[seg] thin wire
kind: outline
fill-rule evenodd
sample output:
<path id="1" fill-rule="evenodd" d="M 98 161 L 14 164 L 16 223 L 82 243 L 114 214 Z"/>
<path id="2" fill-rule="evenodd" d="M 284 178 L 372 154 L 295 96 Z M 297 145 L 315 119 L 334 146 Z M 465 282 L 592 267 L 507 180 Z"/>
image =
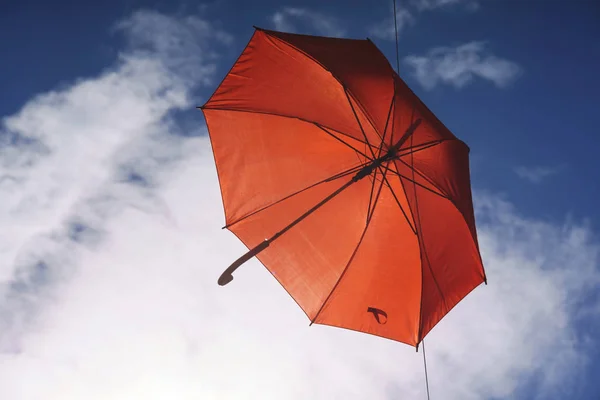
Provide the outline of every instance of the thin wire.
<path id="1" fill-rule="evenodd" d="M 426 387 L 427 393 L 427 399 L 430 400 L 430 396 L 428 378 L 427 367 L 426 360 L 425 347 L 425 343 L 423 339 L 422 343 L 423 347 L 423 358 L 425 374 Z"/>
<path id="2" fill-rule="evenodd" d="M 395 47 L 396 53 L 396 71 L 399 75 L 399 53 L 398 34 L 397 19 L 396 0 L 393 0 L 393 4 L 395 37 L 396 49 Z M 423 350 L 423 358 L 425 374 L 425 379 L 427 395 L 427 399 L 430 400 L 429 384 L 425 350 L 425 345 L 424 340 L 422 340 Z M 411 164 L 413 161 L 413 152 L 411 152 Z M 413 183 L 417 183 L 414 180 L 414 168 L 410 168 L 413 169 Z M 411 138 L 411 148 L 412 146 L 412 136 Z"/>
<path id="3" fill-rule="evenodd" d="M 396 0 L 393 0 L 394 10 L 394 25 L 395 31 L 396 53 L 396 66 L 397 72 L 399 75 L 399 53 L 398 36 L 397 19 L 396 4 Z M 425 343 L 423 339 L 422 341 L 423 353 L 423 357 L 425 376 L 426 389 L 427 395 L 427 399 L 430 400 L 429 384 L 428 379 L 427 363 L 426 362 Z M 411 164 L 413 160 L 413 156 L 414 152 L 411 152 Z M 413 169 L 413 183 L 417 183 L 414 180 L 414 168 L 410 168 Z M 411 148 L 412 146 L 412 136 L 411 138 Z"/>
<path id="4" fill-rule="evenodd" d="M 396 4 L 396 0 L 393 1 L 394 9 L 394 24 L 395 32 L 396 52 L 396 62 L 397 72 L 399 75 L 399 53 L 398 36 L 397 19 Z"/>

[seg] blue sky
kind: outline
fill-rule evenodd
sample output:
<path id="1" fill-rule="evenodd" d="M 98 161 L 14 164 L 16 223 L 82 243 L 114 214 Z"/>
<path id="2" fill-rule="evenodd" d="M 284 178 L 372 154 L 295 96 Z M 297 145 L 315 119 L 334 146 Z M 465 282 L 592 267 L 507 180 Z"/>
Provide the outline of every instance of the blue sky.
<path id="1" fill-rule="evenodd" d="M 525 211 L 546 218 L 562 219 L 566 213 L 578 219 L 590 219 L 594 225 L 600 224 L 600 215 L 596 203 L 600 189 L 597 183 L 598 160 L 595 153 L 600 147 L 592 119 L 600 83 L 595 77 L 600 60 L 599 28 L 600 7 L 592 1 L 563 2 L 557 1 L 512 3 L 508 6 L 500 2 L 482 1 L 475 11 L 467 2 L 415 13 L 413 23 L 405 23 L 400 35 L 400 55 L 423 54 L 432 48 L 474 41 L 486 41 L 486 51 L 516 63 L 522 70 L 522 75 L 506 90 L 494 90 L 490 82 L 477 80 L 460 90 L 444 86 L 427 91 L 411 78 L 409 67 L 403 64 L 401 74 L 437 115 L 473 149 L 474 179 L 478 187 L 505 192 Z M 101 4 L 59 3 L 52 5 L 21 2 L 5 5 L 1 18 L 3 35 L 15 39 L 3 41 L 0 50 L 11 55 L 11 63 L 2 63 L 0 79 L 5 94 L 0 101 L 0 110 L 4 114 L 13 112 L 33 94 L 53 88 L 76 77 L 85 77 L 97 73 L 113 60 L 122 38 L 109 29 L 119 19 L 140 7 L 181 14 L 194 12 L 203 7 L 191 2 L 108 1 Z M 390 5 L 385 2 L 376 7 L 370 2 L 306 2 L 288 4 L 317 11 L 325 17 L 335 17 L 335 24 L 351 37 L 371 37 L 392 61 L 395 57 L 393 42 L 371 35 L 370 28 L 374 25 L 383 25 L 391 15 Z M 237 3 L 230 1 L 205 2 L 206 13 L 234 36 L 235 41 L 219 65 L 223 73 L 244 45 L 252 30 L 252 25 L 275 28 L 271 15 L 280 8 L 280 2 Z M 537 173 L 541 180 L 537 185 L 520 177 L 513 170 L 520 167 Z M 295 25 L 305 33 L 325 34 L 304 21 Z"/>
<path id="2" fill-rule="evenodd" d="M 69 315 L 99 326 L 130 320 L 128 316 L 87 321 L 74 305 L 79 303 L 101 308 L 89 294 L 105 287 L 95 282 L 121 282 L 124 289 L 141 276 L 120 271 L 90 272 L 84 265 L 145 265 L 147 260 L 136 258 L 145 248 L 132 232 L 148 228 L 145 239 L 168 244 L 156 258 L 168 259 L 169 251 L 179 251 L 182 265 L 193 265 L 193 256 L 211 260 L 209 275 L 195 275 L 194 269 L 181 269 L 171 281 L 173 292 L 184 277 L 195 276 L 210 296 L 223 296 L 212 287 L 216 271 L 243 248 L 221 230 L 220 207 L 201 113 L 193 109 L 210 95 L 248 40 L 255 26 L 313 34 L 371 38 L 394 63 L 391 2 L 358 1 L 250 2 L 220 1 L 182 2 L 122 0 L 101 2 L 3 2 L 0 12 L 0 54 L 4 55 L 0 68 L 0 114 L 3 118 L 0 138 L 19 136 L 41 145 L 39 152 L 21 143 L 1 143 L 7 161 L 1 173 L 8 200 L 3 222 L 11 229 L 1 250 L 5 259 L 0 276 L 6 325 L 0 349 L 47 361 L 32 368 L 41 371 L 67 359 L 75 363 L 86 359 L 86 351 L 47 353 L 47 346 L 63 349 L 56 337 L 88 331 L 63 317 Z M 463 384 L 484 381 L 478 389 L 466 389 L 452 381 L 451 398 L 530 399 L 534 393 L 545 399 L 566 398 L 560 387 L 573 399 L 600 399 L 597 332 L 600 310 L 598 276 L 600 169 L 600 140 L 594 123 L 600 90 L 600 5 L 592 1 L 509 2 L 464 0 L 399 1 L 401 76 L 455 134 L 471 146 L 472 178 L 492 278 L 479 308 L 474 300 L 457 311 L 454 328 L 442 326 L 432 340 L 432 353 L 439 350 L 438 368 L 431 357 L 436 399 L 451 381 L 440 378 L 454 365 L 466 367 Z M 189 308 L 227 326 L 246 327 L 254 338 L 261 336 L 260 328 L 237 316 L 238 304 L 230 297 L 220 306 L 229 322 L 219 320 L 201 303 Z M 389 380 L 385 396 L 421 393 L 419 364 L 412 359 L 411 379 Z M 455 360 L 471 357 L 459 351 L 472 347 L 490 355 L 476 360 L 481 367 L 510 350 L 487 377 Z M 151 320 L 161 327 L 175 317 L 166 312 L 135 325 L 122 337 L 146 343 L 142 327 Z M 80 390 L 61 394 L 47 377 L 40 386 L 62 398 L 74 398 L 96 384 L 88 370 Z M 241 291 L 269 304 L 265 293 L 282 296 L 266 275 L 259 275 L 268 292 L 243 285 Z M 29 358 L 21 357 L 11 369 L 14 378 L 33 379 Z M 304 321 L 296 314 L 284 321 L 299 327 L 292 339 L 307 345 Z M 181 183 L 179 176 L 190 169 L 203 176 L 195 193 L 187 192 L 194 179 Z M 144 293 L 162 289 L 161 267 L 156 265 Z M 310 383 L 316 358 L 303 364 L 302 377 L 290 387 Z M 501 328 L 482 328 L 468 318 L 485 315 L 489 327 L 496 325 L 489 308 L 498 312 Z M 301 360 L 283 341 L 274 360 Z M 1 382 L 19 400 L 36 391 Z M 139 313 L 148 298 L 134 292 L 129 311 Z M 216 383 L 223 377 L 198 360 L 193 371 L 203 371 Z M 14 283 L 22 282 L 35 296 L 24 300 Z M 183 322 L 190 336 L 215 337 Z M 193 393 L 218 395 L 220 386 L 206 386 Z M 164 46 L 163 36 L 182 40 L 175 50 Z M 158 219 L 177 220 L 177 228 L 162 228 Z M 352 346 L 353 335 L 341 341 L 328 331 L 328 339 Z M 132 207 L 159 219 L 127 214 Z M 62 231 L 65 226 L 82 234 L 75 239 Z M 462 331 L 470 331 L 471 344 L 458 337 Z M 199 216 L 194 201 L 211 211 Z M 267 339 L 253 341 L 251 349 L 260 349 Z M 444 343 L 444 333 L 452 338 L 453 349 Z M 170 390 L 181 390 L 172 376 Z M 53 91 L 57 98 L 36 96 Z M 471 343 L 479 336 L 487 338 L 478 345 Z M 289 393 L 284 385 L 273 394 Z M 205 158 L 198 162 L 190 148 Z M 381 346 L 370 339 L 360 339 L 373 346 Z M 126 396 L 115 390 L 104 395 Z M 555 332 L 537 335 L 537 329 Z M 203 24 L 185 20 L 191 16 Z"/>

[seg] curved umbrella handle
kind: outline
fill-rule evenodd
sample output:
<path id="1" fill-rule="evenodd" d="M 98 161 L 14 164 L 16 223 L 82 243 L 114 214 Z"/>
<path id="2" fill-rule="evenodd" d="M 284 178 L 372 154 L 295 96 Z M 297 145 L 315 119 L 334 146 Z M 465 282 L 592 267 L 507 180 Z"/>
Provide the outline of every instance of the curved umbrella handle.
<path id="1" fill-rule="evenodd" d="M 250 250 L 245 254 L 239 258 L 228 267 L 221 275 L 218 280 L 218 285 L 223 286 L 229 283 L 234 279 L 232 273 L 243 264 L 250 259 L 265 249 L 269 246 L 270 242 L 269 240 L 265 240 L 260 244 Z"/>

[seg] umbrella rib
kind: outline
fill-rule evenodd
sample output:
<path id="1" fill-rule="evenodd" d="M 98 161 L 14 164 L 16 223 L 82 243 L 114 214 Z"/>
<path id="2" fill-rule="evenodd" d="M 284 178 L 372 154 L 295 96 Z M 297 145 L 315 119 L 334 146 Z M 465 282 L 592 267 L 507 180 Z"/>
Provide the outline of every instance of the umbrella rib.
<path id="1" fill-rule="evenodd" d="M 350 97 L 346 88 L 344 86 L 344 92 L 357 122 L 360 129 L 364 137 L 365 141 L 368 146 L 370 151 L 371 151 L 373 159 L 377 158 L 372 148 L 373 146 L 369 141 L 367 136 L 362 125 L 354 107 L 352 104 Z"/>
<path id="2" fill-rule="evenodd" d="M 447 141 L 454 140 L 452 139 L 438 139 L 440 140 L 431 141 L 423 143 L 419 145 L 402 149 L 400 150 L 411 150 L 405 153 L 398 154 L 399 157 L 401 157 L 419 152 L 430 148 L 438 145 Z"/>
<path id="3" fill-rule="evenodd" d="M 412 123 L 400 140 L 388 150 L 387 154 L 376 159 L 371 160 L 359 169 L 353 177 L 343 185 L 329 195 L 290 223 L 272 236 L 251 249 L 231 264 L 221 275 L 218 280 L 218 284 L 222 286 L 227 284 L 233 280 L 233 272 L 250 259 L 266 249 L 273 242 L 306 218 L 315 211 L 341 193 L 354 183 L 372 174 L 382 163 L 386 162 L 388 167 L 390 162 L 395 156 L 395 152 L 408 138 L 412 138 L 412 134 L 421 122 L 421 118 Z M 373 208 L 374 213 L 378 198 L 376 198 Z M 369 219 L 366 224 L 365 228 L 365 232 L 371 220 Z"/>
<path id="4" fill-rule="evenodd" d="M 367 211 L 367 220 L 364 229 L 358 242 L 345 267 L 340 276 L 325 300 L 311 321 L 310 326 L 314 323 L 333 293 L 336 289 L 351 264 L 359 249 L 361 245 L 372 220 L 381 192 L 383 185 L 383 180 L 382 180 L 377 194 L 375 199 L 373 202 L 373 207 L 372 211 L 369 203 L 369 208 Z M 389 168 L 389 161 L 386 165 L 386 172 Z M 382 176 L 385 180 L 385 171 Z M 378 170 L 381 166 L 377 166 Z M 373 183 L 377 180 L 373 179 Z"/>
<path id="5" fill-rule="evenodd" d="M 238 269 L 243 264 L 253 257 L 256 256 L 267 248 L 276 240 L 325 204 L 337 196 L 353 184 L 370 175 L 382 162 L 386 161 L 386 157 L 369 162 L 356 172 L 356 173 L 351 179 L 301 215 L 270 237 L 251 249 L 231 264 L 221 275 L 218 280 L 219 286 L 224 286 L 233 280 L 232 273 Z"/>
<path id="6" fill-rule="evenodd" d="M 446 138 L 438 140 L 424 143 L 407 149 L 415 148 L 417 149 L 413 151 L 408 153 L 401 154 L 400 157 L 416 153 L 421 151 L 438 145 L 446 142 L 454 140 L 463 143 L 465 143 L 457 139 L 451 138 Z M 438 185 L 417 168 L 411 167 L 404 161 L 400 159 L 403 164 L 412 169 L 420 176 L 428 182 L 442 193 L 445 193 Z M 456 202 L 450 195 L 445 194 L 445 198 L 450 201 L 453 206 L 465 217 L 463 211 Z M 420 148 L 418 146 L 426 146 Z"/>
<path id="7" fill-rule="evenodd" d="M 437 193 L 426 187 L 417 183 L 415 179 L 414 180 L 415 169 L 410 166 L 408 166 L 412 171 L 413 179 L 405 178 L 410 180 L 413 184 L 415 208 L 415 212 L 413 213 L 411 208 L 412 215 L 416 225 L 420 226 L 417 232 L 417 238 L 419 245 L 426 260 L 427 266 L 445 307 L 448 308 L 445 297 L 433 272 L 429 258 L 427 253 L 421 224 L 419 207 L 416 186 L 422 187 L 433 193 Z M 418 341 L 421 341 L 422 329 L 423 296 L 423 285 L 424 279 L 423 272 L 423 268 L 421 268 L 421 296 L 419 316 L 419 320 Z M 411 161 L 414 167 L 414 155 L 411 153 Z M 402 186 L 406 193 L 406 189 L 404 186 L 404 182 L 400 179 Z M 449 199 L 447 196 L 439 195 L 444 198 Z M 424 262 L 421 256 L 421 264 Z M 411 136 L 411 146 L 413 141 Z M 395 172 L 400 176 L 403 176 L 397 172 Z M 416 213 L 416 219 L 414 218 Z"/>
<path id="8" fill-rule="evenodd" d="M 422 188 L 443 198 L 448 199 L 450 198 L 444 194 L 435 191 L 429 188 L 402 174 L 397 171 L 390 169 L 391 172 L 396 175 L 409 181 Z"/>
<path id="9" fill-rule="evenodd" d="M 386 119 L 386 124 L 384 130 L 384 135 L 380 144 L 378 151 L 377 157 L 380 157 L 382 149 L 385 143 L 385 139 L 389 122 L 392 109 L 395 103 L 395 93 L 388 110 L 388 115 Z M 369 201 L 367 220 L 370 220 L 369 213 L 371 209 L 372 199 L 378 169 L 381 174 L 381 169 L 379 166 L 374 172 Z M 382 179 L 379 191 L 380 193 L 382 185 L 385 178 L 385 173 L 382 173 Z M 386 171 L 388 170 L 389 161 L 386 165 Z M 393 124 L 392 126 L 392 134 L 393 132 Z M 362 131 L 362 125 L 361 128 Z M 366 140 L 366 134 L 365 137 Z"/>
<path id="10" fill-rule="evenodd" d="M 392 115 L 392 127 L 391 132 L 390 143 L 393 144 L 394 142 L 394 128 L 396 125 L 396 119 L 397 115 L 396 110 L 396 102 L 397 86 L 394 78 L 394 96 L 392 100 L 392 104 L 394 111 Z M 398 115 L 398 125 L 400 124 L 400 120 Z"/>
<path id="11" fill-rule="evenodd" d="M 225 111 L 247 113 L 253 114 L 268 115 L 275 116 L 283 118 L 294 119 L 307 123 L 318 126 L 321 128 L 325 127 L 324 125 L 320 125 L 319 123 L 299 117 L 276 113 L 272 112 L 264 111 L 247 110 L 223 107 L 204 107 L 199 107 L 203 110 L 208 110 Z M 369 143 L 367 143 L 362 140 L 340 131 L 338 131 L 330 127 L 325 128 L 330 129 L 341 135 L 357 141 L 366 145 L 373 146 Z M 349 144 L 344 142 L 346 144 L 350 147 L 356 151 L 359 151 Z"/>
<path id="12" fill-rule="evenodd" d="M 410 221 L 406 212 L 400 203 L 400 202 L 396 194 L 386 176 L 384 176 L 384 179 L 387 186 L 391 192 L 395 200 L 406 220 L 409 226 L 415 235 L 417 234 L 417 230 L 416 229 Z"/>
<path id="13" fill-rule="evenodd" d="M 355 257 L 362 243 L 368 229 L 371 220 L 367 220 L 364 228 L 360 238 L 351 255 L 343 270 L 335 284 L 315 315 L 310 322 L 309 326 L 313 325 L 322 311 L 329 300 L 331 296 L 335 291 L 344 276 Z M 375 202 L 375 208 L 377 203 Z"/>
<path id="14" fill-rule="evenodd" d="M 340 84 L 348 97 L 348 91 L 354 97 L 358 105 L 361 109 L 365 115 L 370 124 L 373 128 L 376 133 L 381 140 L 381 136 L 379 133 L 377 128 L 370 115 L 362 103 L 342 81 L 335 73 L 328 68 L 322 63 L 314 57 L 305 51 L 294 45 L 279 38 L 275 37 L 275 39 L 297 51 L 302 54 L 325 70 L 330 73 L 333 78 Z"/>
<path id="15" fill-rule="evenodd" d="M 385 140 L 390 119 L 392 109 L 395 104 L 395 84 L 394 86 L 394 95 L 390 104 L 387 117 L 386 120 L 386 124 L 384 128 L 384 130 L 383 137 L 378 150 L 378 158 L 381 154 L 381 152 L 383 147 L 385 143 Z M 393 123 L 391 129 L 392 133 L 391 138 L 391 142 L 393 145 Z"/>
<path id="16" fill-rule="evenodd" d="M 370 163 L 370 161 L 366 162 L 358 165 L 315 183 L 312 184 L 304 188 L 290 194 L 278 200 L 248 214 L 224 226 L 223 229 L 229 228 L 238 223 L 267 209 L 301 193 L 304 192 L 321 184 L 333 181 L 334 180 L 342 178 L 356 172 Z"/>
<path id="17" fill-rule="evenodd" d="M 364 157 L 369 160 L 372 161 L 372 159 L 364 153 L 357 149 L 334 134 L 330 132 L 327 128 L 317 123 L 313 123 L 313 124 L 326 133 L 342 143 L 352 149 L 356 152 Z"/>
<path id="18" fill-rule="evenodd" d="M 414 167 L 414 164 L 412 167 L 406 163 L 406 162 L 401 159 L 398 159 L 398 160 L 416 173 L 437 189 L 440 193 L 444 194 L 444 198 L 445 197 L 449 199 L 449 196 L 434 182 L 424 174 Z M 413 154 L 415 153 L 410 153 Z"/>
<path id="19" fill-rule="evenodd" d="M 374 175 L 373 175 L 371 188 L 369 198 L 368 210 L 367 215 L 367 222 L 370 220 L 369 215 L 372 203 L 374 190 L 375 186 L 376 178 L 377 174 L 377 170 L 381 169 L 379 168 L 374 171 Z"/>
<path id="20" fill-rule="evenodd" d="M 373 208 L 371 211 L 371 198 L 370 201 L 369 206 L 367 214 L 367 224 L 369 223 L 373 216 L 377 202 L 379 199 L 382 189 L 386 174 L 389 169 L 389 161 L 388 161 L 383 172 L 380 171 L 382 175 L 382 179 L 380 183 L 377 195 L 373 202 Z M 373 188 L 374 186 L 374 182 L 376 181 L 375 177 L 376 175 L 377 169 L 381 170 L 381 166 L 379 166 L 375 171 L 375 175 L 373 181 Z"/>

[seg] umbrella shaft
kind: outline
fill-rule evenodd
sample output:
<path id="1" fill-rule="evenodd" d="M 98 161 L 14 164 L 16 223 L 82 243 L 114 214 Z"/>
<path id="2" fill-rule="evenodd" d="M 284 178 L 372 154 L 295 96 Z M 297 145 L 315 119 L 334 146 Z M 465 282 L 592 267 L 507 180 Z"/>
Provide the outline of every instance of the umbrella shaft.
<path id="1" fill-rule="evenodd" d="M 363 167 L 352 179 L 332 193 L 310 209 L 303 214 L 280 231 L 267 240 L 268 242 L 272 242 L 311 214 L 326 203 L 330 201 L 344 190 L 357 181 L 362 178 L 368 175 L 367 174 L 357 179 L 354 179 L 367 167 Z"/>
<path id="2" fill-rule="evenodd" d="M 354 183 L 372 174 L 374 170 L 380 167 L 383 163 L 388 162 L 398 157 L 397 151 L 412 134 L 421 122 L 421 119 L 417 119 L 409 127 L 401 138 L 382 156 L 373 160 L 362 168 L 347 182 L 300 216 L 274 235 L 248 251 L 248 252 L 239 258 L 226 269 L 219 278 L 218 283 L 222 286 L 227 284 L 233 280 L 232 273 L 244 263 L 264 250 L 274 241 L 318 209 L 338 195 Z"/>
<path id="3" fill-rule="evenodd" d="M 224 286 L 233 280 L 233 272 L 251 258 L 257 255 L 269 246 L 274 241 L 326 203 L 331 200 L 354 183 L 371 174 L 373 170 L 384 162 L 384 157 L 382 157 L 373 161 L 358 171 L 354 177 L 339 188 L 285 227 L 270 238 L 266 239 L 258 245 L 251 249 L 246 253 L 234 262 L 223 272 L 218 280 L 219 286 Z"/>

